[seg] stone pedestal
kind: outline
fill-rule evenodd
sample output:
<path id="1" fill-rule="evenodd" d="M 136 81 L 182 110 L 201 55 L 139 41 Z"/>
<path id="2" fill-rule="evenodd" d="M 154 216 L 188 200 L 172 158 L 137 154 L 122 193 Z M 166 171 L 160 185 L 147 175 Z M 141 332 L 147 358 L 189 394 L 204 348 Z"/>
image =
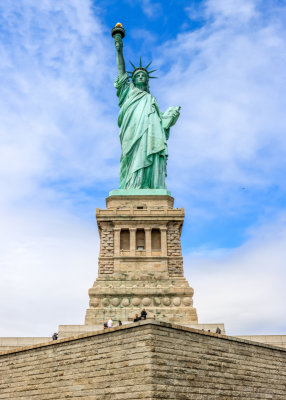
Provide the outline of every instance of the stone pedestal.
<path id="1" fill-rule="evenodd" d="M 139 314 L 144 307 L 150 317 L 164 321 L 181 324 L 194 324 L 198 322 L 196 310 L 193 306 L 193 290 L 189 285 L 183 274 L 183 262 L 180 237 L 184 218 L 184 208 L 177 209 L 173 208 L 173 199 L 168 193 L 157 195 L 148 194 L 138 195 L 123 195 L 124 191 L 120 191 L 118 196 L 113 192 L 106 200 L 107 209 L 96 209 L 96 215 L 100 237 L 100 251 L 98 267 L 98 277 L 89 291 L 90 305 L 86 312 L 85 325 L 100 325 L 108 318 L 124 321 L 133 320 L 135 314 Z"/>

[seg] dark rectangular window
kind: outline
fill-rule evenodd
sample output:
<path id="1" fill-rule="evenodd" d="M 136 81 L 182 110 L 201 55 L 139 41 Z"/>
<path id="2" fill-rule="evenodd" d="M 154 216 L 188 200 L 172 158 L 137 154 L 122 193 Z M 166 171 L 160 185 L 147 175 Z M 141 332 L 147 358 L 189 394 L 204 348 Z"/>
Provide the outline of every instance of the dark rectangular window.
<path id="1" fill-rule="evenodd" d="M 145 233 L 144 229 L 137 229 L 136 234 L 136 249 L 139 250 L 144 250 L 145 248 Z"/>
<path id="2" fill-rule="evenodd" d="M 152 229 L 151 236 L 151 242 L 152 250 L 156 251 L 160 251 L 161 249 L 161 234 L 160 229 Z"/>
<path id="3" fill-rule="evenodd" d="M 123 250 L 130 250 L 130 233 L 129 229 L 122 229 L 120 232 L 120 249 Z"/>

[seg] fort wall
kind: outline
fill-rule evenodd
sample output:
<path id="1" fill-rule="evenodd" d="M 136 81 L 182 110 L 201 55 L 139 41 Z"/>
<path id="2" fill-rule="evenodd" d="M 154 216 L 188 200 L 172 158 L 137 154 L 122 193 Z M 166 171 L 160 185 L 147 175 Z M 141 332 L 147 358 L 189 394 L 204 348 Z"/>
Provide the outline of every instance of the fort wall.
<path id="1" fill-rule="evenodd" d="M 87 400 L 104 399 L 120 400 L 125 399 L 190 399 L 203 400 L 218 399 L 222 400 L 239 399 L 256 400 L 261 399 L 286 400 L 286 350 L 281 348 L 201 331 L 158 321 L 146 321 L 52 342 L 22 349 L 0 355 L 0 400 L 24 400 L 34 398 L 38 400 L 83 399 Z"/>

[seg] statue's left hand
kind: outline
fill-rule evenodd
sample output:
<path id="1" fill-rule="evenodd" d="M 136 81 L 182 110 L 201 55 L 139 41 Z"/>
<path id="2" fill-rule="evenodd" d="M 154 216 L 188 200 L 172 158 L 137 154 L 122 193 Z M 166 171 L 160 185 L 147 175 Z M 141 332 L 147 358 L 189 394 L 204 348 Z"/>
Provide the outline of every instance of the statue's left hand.
<path id="1" fill-rule="evenodd" d="M 176 122 L 180 114 L 180 108 L 182 107 L 178 106 L 176 107 L 171 107 L 170 110 L 170 115 L 172 120 L 171 125 L 174 125 Z"/>
<path id="2" fill-rule="evenodd" d="M 178 107 L 169 107 L 163 114 L 163 126 L 165 129 L 169 129 L 171 126 L 175 124 L 180 114 L 180 106 L 176 106 Z"/>
<path id="3" fill-rule="evenodd" d="M 171 114 L 174 119 L 177 119 L 179 117 L 180 113 L 180 106 L 178 109 L 174 109 Z"/>

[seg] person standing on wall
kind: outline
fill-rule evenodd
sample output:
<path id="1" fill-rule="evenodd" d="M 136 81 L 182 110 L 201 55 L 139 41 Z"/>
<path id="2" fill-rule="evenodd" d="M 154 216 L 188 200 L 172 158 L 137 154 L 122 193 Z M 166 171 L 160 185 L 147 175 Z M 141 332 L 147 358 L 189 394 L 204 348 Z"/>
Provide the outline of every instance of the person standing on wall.
<path id="1" fill-rule="evenodd" d="M 112 318 L 110 318 L 107 323 L 108 327 L 108 328 L 112 328 L 112 324 L 113 324 Z"/>

